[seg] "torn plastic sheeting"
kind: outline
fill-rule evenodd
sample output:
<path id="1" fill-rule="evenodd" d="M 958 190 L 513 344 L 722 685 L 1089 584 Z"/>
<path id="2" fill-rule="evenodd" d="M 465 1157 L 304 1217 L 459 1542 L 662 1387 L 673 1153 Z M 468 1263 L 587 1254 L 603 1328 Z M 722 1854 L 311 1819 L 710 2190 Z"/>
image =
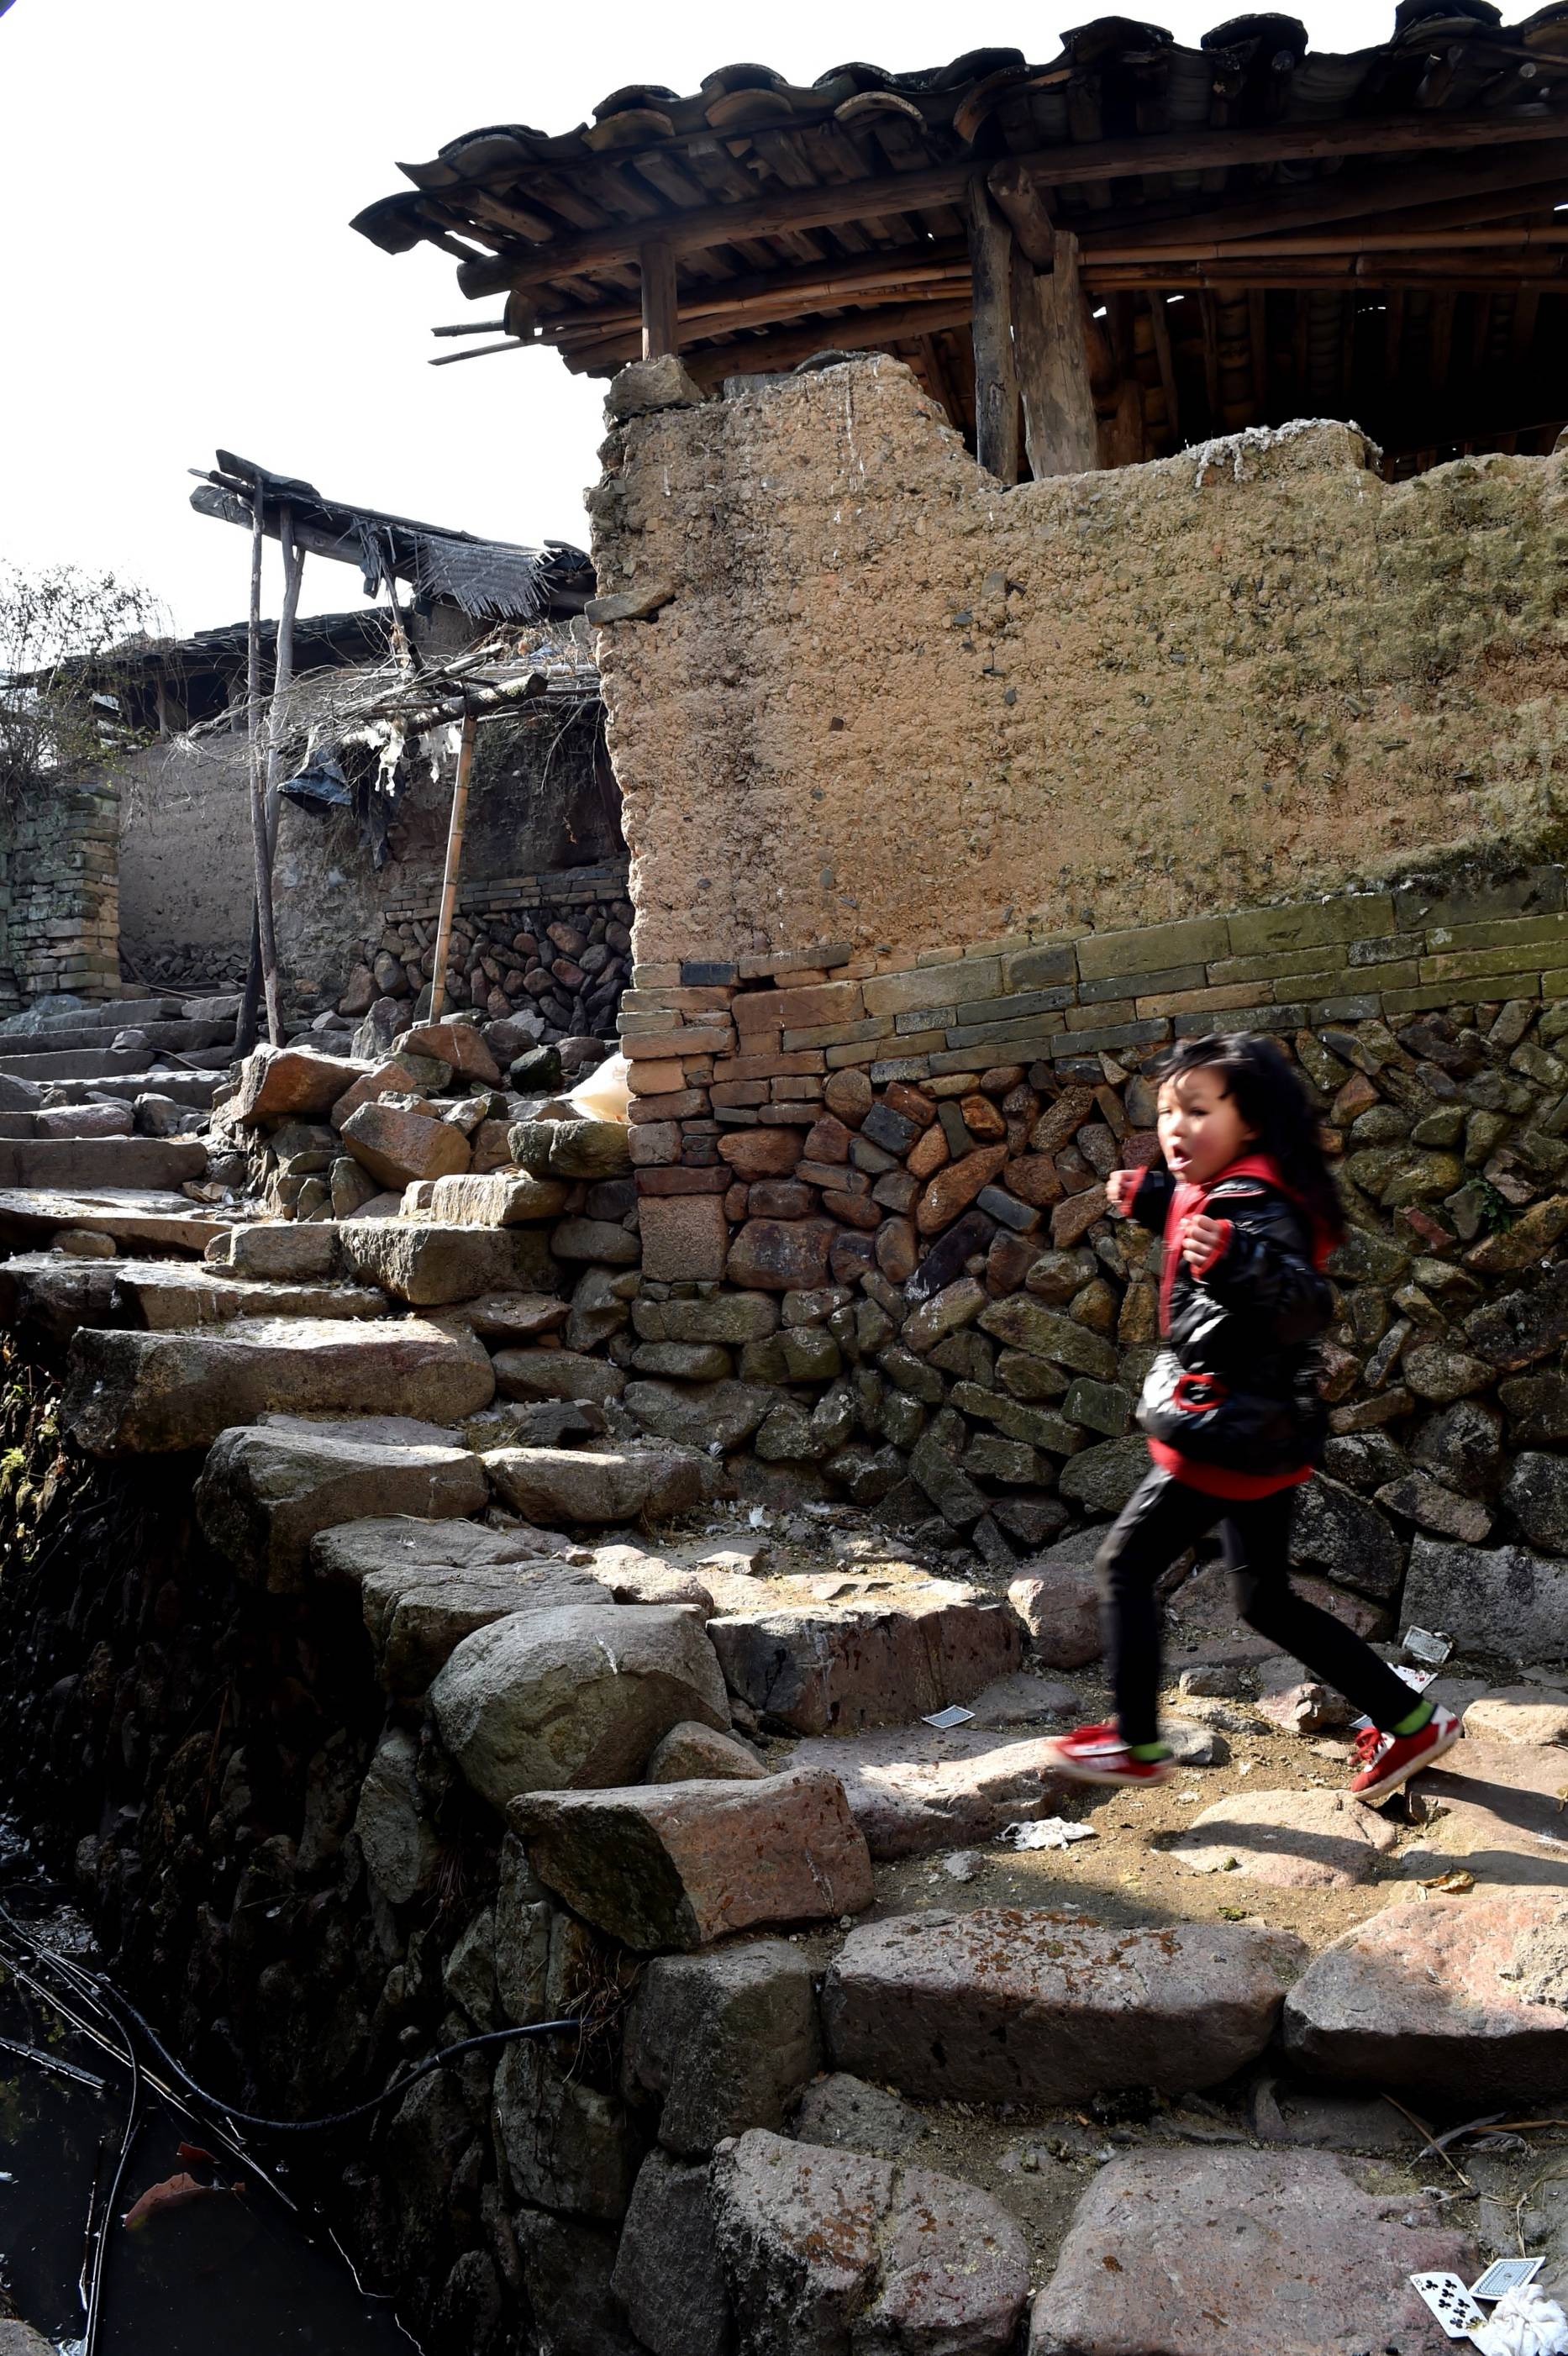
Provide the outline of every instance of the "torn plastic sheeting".
<path id="1" fill-rule="evenodd" d="M 1019 1850 L 1067 1849 L 1076 1842 L 1099 1837 L 1094 1826 L 1069 1822 L 1059 1816 L 1026 1823 L 1012 1823 L 1004 1827 L 999 1837 L 1001 1843 Z"/>

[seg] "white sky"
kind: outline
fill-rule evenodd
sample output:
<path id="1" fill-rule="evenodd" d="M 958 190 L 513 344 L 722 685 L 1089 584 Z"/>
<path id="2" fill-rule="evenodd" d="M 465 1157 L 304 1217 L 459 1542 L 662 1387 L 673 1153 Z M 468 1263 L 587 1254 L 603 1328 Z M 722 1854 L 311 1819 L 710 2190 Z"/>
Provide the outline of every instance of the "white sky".
<path id="1" fill-rule="evenodd" d="M 181 634 L 239 617 L 245 605 L 248 551 L 242 534 L 189 510 L 188 466 L 211 466 L 218 443 L 338 496 L 512 540 L 587 539 L 581 493 L 595 473 L 603 389 L 542 351 L 431 370 L 431 324 L 496 315 L 499 302 L 470 307 L 456 289 L 454 262 L 429 247 L 391 258 L 347 228 L 356 210 L 406 184 L 393 168 L 482 123 L 520 121 L 555 134 L 575 126 L 611 89 L 641 80 L 689 91 L 717 65 L 757 58 L 801 82 L 855 56 L 897 70 L 943 62 L 963 48 L 1008 44 L 1042 61 L 1057 54 L 1059 31 L 1098 13 L 1090 0 L 1053 12 L 1004 0 L 971 11 L 915 0 L 796 0 L 784 11 L 684 0 L 671 10 L 618 0 L 533 9 L 511 0 L 274 0 L 260 10 L 228 0 L 18 0 L 0 19 L 0 282 L 6 331 L 0 455 L 0 552 L 27 566 L 62 561 L 133 576 L 160 598 Z M 1316 48 L 1351 48 L 1386 37 L 1392 1 L 1319 0 L 1305 11 Z M 362 596 L 356 571 L 312 558 L 304 579 L 306 611 L 349 608 Z M 1188 42 L 1231 12 L 1223 0 L 1180 0 L 1149 14 Z M 279 594 L 276 548 L 269 542 L 268 610 Z"/>

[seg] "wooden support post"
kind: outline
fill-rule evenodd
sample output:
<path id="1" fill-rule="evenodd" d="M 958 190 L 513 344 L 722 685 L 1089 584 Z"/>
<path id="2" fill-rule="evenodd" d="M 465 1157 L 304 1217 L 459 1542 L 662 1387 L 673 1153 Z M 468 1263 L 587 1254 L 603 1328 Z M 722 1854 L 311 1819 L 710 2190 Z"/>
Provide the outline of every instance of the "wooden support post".
<path id="1" fill-rule="evenodd" d="M 279 538 L 284 564 L 285 584 L 279 624 L 273 691 L 269 708 L 265 801 L 270 864 L 275 854 L 279 811 L 279 791 L 283 734 L 286 717 L 283 703 L 293 680 L 295 633 L 305 555 L 294 536 L 292 509 L 285 502 L 280 509 Z"/>
<path id="2" fill-rule="evenodd" d="M 1173 451 L 1182 446 L 1178 400 L 1171 338 L 1164 293 L 1155 289 L 1147 295 L 1154 343 L 1165 403 L 1167 430 Z"/>
<path id="3" fill-rule="evenodd" d="M 252 559 L 247 643 L 247 723 L 254 877 L 252 952 L 236 1036 L 237 1050 L 246 1054 L 254 1041 L 258 994 L 264 990 L 270 1042 L 275 1046 L 283 1044 L 271 887 L 272 851 L 266 811 L 265 761 L 261 707 L 261 597 L 264 526 L 263 487 L 258 477 L 252 495 Z"/>
<path id="4" fill-rule="evenodd" d="M 976 455 L 979 465 L 1006 486 L 1018 480 L 1018 388 L 1012 332 L 1013 237 L 1007 223 L 990 201 L 983 177 L 977 176 L 970 181 L 967 193 L 968 232 L 972 282 L 972 333 L 975 369 Z"/>
<path id="5" fill-rule="evenodd" d="M 1090 380 L 1077 237 L 1058 231 L 1053 238 L 1054 265 L 1049 274 L 1036 273 L 1022 255 L 1015 259 L 1014 278 L 1019 374 L 1028 458 L 1035 479 L 1095 470 L 1100 465 L 1099 435 Z"/>
<path id="6" fill-rule="evenodd" d="M 451 811 L 442 891 L 434 950 L 430 1023 L 440 1020 L 445 1001 L 447 951 L 455 910 L 466 823 L 466 816 L 477 724 L 474 714 L 468 713 L 464 718 Z"/>
<path id="7" fill-rule="evenodd" d="M 666 241 L 653 240 L 639 249 L 642 330 L 642 359 L 648 359 L 679 352 L 679 314 L 676 265 L 673 249 Z"/>

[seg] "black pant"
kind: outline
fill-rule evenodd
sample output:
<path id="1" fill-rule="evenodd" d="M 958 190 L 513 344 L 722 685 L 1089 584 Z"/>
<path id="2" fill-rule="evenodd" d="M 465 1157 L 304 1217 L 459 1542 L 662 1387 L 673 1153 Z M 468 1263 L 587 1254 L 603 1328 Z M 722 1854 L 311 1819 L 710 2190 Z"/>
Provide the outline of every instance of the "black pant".
<path id="1" fill-rule="evenodd" d="M 1289 1583 L 1288 1547 L 1295 1492 L 1288 1488 L 1254 1501 L 1213 1498 L 1154 1467 L 1127 1504 L 1098 1552 L 1096 1564 L 1112 1683 L 1122 1740 L 1133 1747 L 1157 1740 L 1157 1694 L 1160 1678 L 1159 1612 L 1154 1589 L 1163 1571 L 1218 1521 L 1239 1614 L 1249 1626 L 1299 1660 L 1385 1731 L 1416 1708 L 1419 1697 L 1360 1639 L 1330 1614 L 1295 1593 Z"/>

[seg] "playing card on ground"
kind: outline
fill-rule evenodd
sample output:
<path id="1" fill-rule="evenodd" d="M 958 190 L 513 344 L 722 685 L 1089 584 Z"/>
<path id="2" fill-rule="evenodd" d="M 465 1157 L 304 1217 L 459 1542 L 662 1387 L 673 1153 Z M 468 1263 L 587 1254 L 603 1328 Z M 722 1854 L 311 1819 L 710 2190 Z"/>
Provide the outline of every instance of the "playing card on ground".
<path id="1" fill-rule="evenodd" d="M 1448 2338 L 1457 2340 L 1484 2326 L 1487 2319 L 1460 2277 L 1449 2272 L 1435 2271 L 1411 2275 L 1409 2280 L 1437 2319 Z"/>
<path id="2" fill-rule="evenodd" d="M 1503 2258 L 1494 2261 L 1470 2286 L 1471 2298 L 1497 2301 L 1508 2292 L 1533 2281 L 1545 2264 L 1544 2256 Z"/>

